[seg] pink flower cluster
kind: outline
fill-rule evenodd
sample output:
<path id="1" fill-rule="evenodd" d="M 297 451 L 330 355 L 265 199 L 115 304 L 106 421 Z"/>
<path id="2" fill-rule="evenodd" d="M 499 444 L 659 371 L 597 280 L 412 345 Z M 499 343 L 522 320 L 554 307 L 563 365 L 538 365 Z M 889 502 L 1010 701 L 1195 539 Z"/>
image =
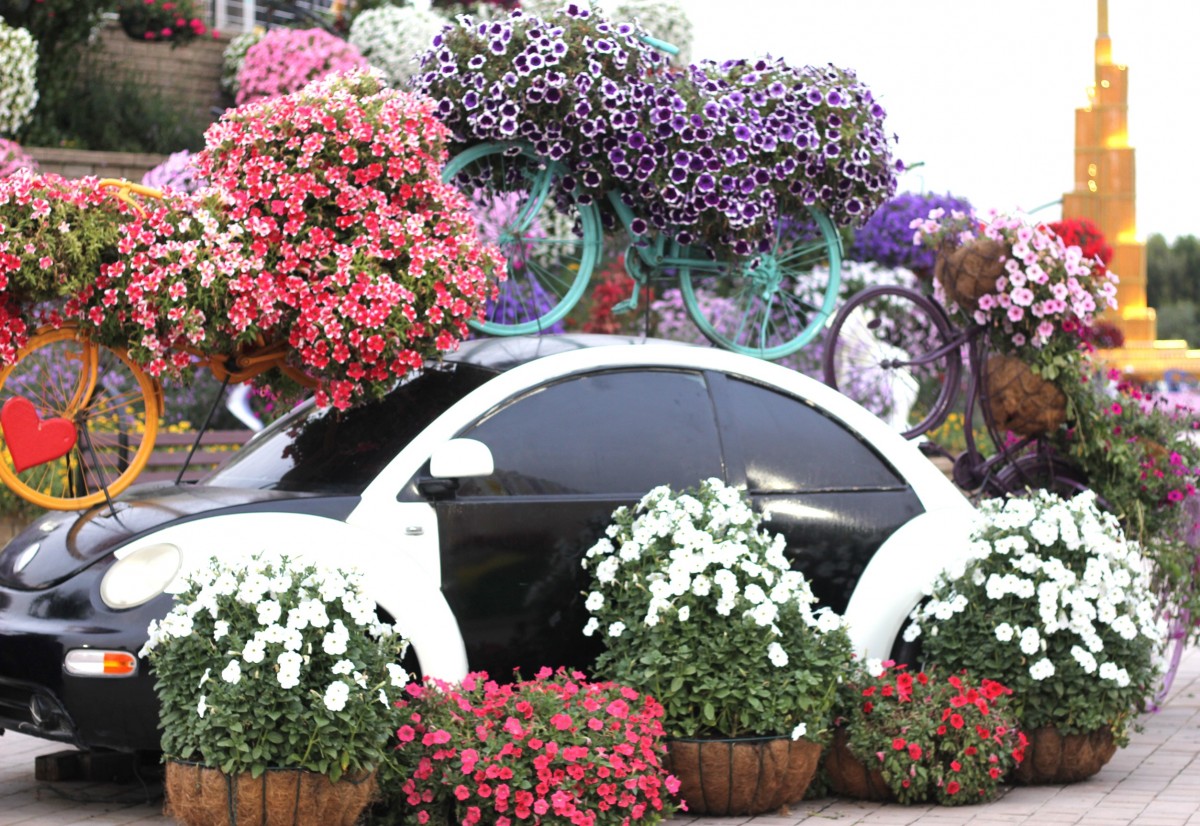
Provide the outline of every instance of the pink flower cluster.
<path id="1" fill-rule="evenodd" d="M 116 243 L 118 223 L 129 215 L 129 207 L 98 188 L 96 178 L 66 179 L 53 174 L 37 175 L 24 168 L 0 181 L 0 367 L 15 362 L 18 349 L 26 344 L 32 327 L 42 323 L 61 324 L 64 318 L 59 298 L 75 294 L 94 277 L 101 260 L 100 252 Z M 66 310 L 78 313 L 78 301 Z"/>
<path id="2" fill-rule="evenodd" d="M 273 28 L 248 49 L 238 75 L 236 101 L 238 105 L 297 92 L 308 83 L 336 73 L 368 68 L 368 62 L 355 46 L 319 28 L 307 29 Z"/>
<path id="3" fill-rule="evenodd" d="M 650 697 L 613 683 L 591 683 L 580 673 L 545 668 L 533 679 L 502 686 L 487 679 L 486 673 L 469 674 L 459 687 L 436 681 L 408 686 L 409 698 L 398 704 L 408 712 L 407 722 L 398 729 L 400 764 L 410 773 L 402 788 L 417 823 L 444 822 L 447 814 L 463 826 L 553 822 L 583 826 L 601 826 L 659 819 L 675 810 L 672 798 L 680 784 L 662 768 L 663 743 L 662 706 Z"/>
<path id="4" fill-rule="evenodd" d="M 1094 314 L 1105 309 L 1116 309 L 1116 279 L 1097 259 L 1085 258 L 1079 246 L 1068 246 L 1048 225 L 1028 223 L 1023 217 L 990 213 L 987 220 L 977 225 L 963 213 L 953 212 L 947 220 L 945 210 L 932 210 L 928 218 L 913 220 L 914 243 L 936 246 L 947 236 L 965 244 L 979 235 L 1001 243 L 1008 251 L 1002 259 L 1005 273 L 997 282 L 994 292 L 983 295 L 971 315 L 973 322 L 991 329 L 993 341 L 1004 351 L 1031 355 L 1030 361 L 1038 362 L 1037 353 L 1055 342 L 1064 342 L 1069 349 L 1077 349 L 1081 332 L 1092 325 Z M 947 302 L 944 294 L 937 283 L 938 299 Z"/>
<path id="5" fill-rule="evenodd" d="M 123 227 L 118 260 L 103 267 L 93 288 L 79 298 L 90 306 L 80 313 L 107 338 L 126 338 L 132 355 L 154 375 L 185 368 L 192 353 L 233 353 L 240 346 L 286 341 L 292 366 L 319 380 L 318 403 L 344 408 L 367 397 L 381 395 L 398 378 L 441 351 L 453 350 L 468 333 L 467 320 L 478 314 L 494 287 L 487 278 L 503 272 L 503 261 L 496 249 L 479 244 L 465 197 L 439 179 L 447 130 L 432 116 L 432 103 L 425 97 L 383 89 L 368 75 L 349 75 L 314 84 L 300 93 L 253 104 L 228 113 L 210 128 L 196 166 L 212 187 L 160 203 Z"/>

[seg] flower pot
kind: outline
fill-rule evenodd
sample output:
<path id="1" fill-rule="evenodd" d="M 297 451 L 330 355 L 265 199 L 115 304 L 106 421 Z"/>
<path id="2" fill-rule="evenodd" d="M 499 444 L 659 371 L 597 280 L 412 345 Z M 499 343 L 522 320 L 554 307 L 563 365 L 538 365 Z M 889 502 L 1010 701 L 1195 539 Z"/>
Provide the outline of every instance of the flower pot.
<path id="1" fill-rule="evenodd" d="M 1009 250 L 1005 244 L 986 237 L 981 237 L 958 246 L 948 241 L 943 243 L 937 254 L 933 275 L 941 285 L 948 298 L 956 303 L 969 314 L 978 308 L 978 299 L 986 294 L 995 292 L 998 279 L 1005 274 L 1003 258 Z"/>
<path id="2" fill-rule="evenodd" d="M 805 739 L 793 740 L 782 736 L 735 739 L 676 739 L 668 742 L 668 770 L 680 780 L 679 795 L 686 801 L 689 814 L 718 816 L 763 814 L 802 800 L 815 774 L 821 753 L 820 745 Z"/>
<path id="3" fill-rule="evenodd" d="M 298 769 L 269 769 L 256 779 L 248 773 L 231 776 L 207 766 L 170 760 L 165 769 L 166 812 L 184 826 L 353 826 L 375 791 L 374 773 L 354 778 L 344 777 L 335 784 L 324 775 Z"/>
<path id="4" fill-rule="evenodd" d="M 1026 785 L 1071 783 L 1083 780 L 1097 773 L 1115 754 L 1116 746 L 1111 729 L 1106 727 L 1084 734 L 1061 735 L 1054 726 L 1045 726 L 1026 733 L 1029 740 L 1023 761 L 1009 776 L 1014 782 Z"/>
<path id="5" fill-rule="evenodd" d="M 1017 357 L 997 354 L 989 358 L 983 372 L 988 410 L 997 428 L 1025 436 L 1038 436 L 1056 429 L 1066 421 L 1067 397 L 1058 387 L 1034 373 L 1030 366 Z"/>
<path id="6" fill-rule="evenodd" d="M 835 734 L 833 742 L 824 759 L 824 770 L 830 789 L 840 796 L 873 801 L 887 801 L 894 798 L 878 768 L 870 768 L 852 753 L 847 744 L 847 737 L 844 730 L 840 729 Z"/>

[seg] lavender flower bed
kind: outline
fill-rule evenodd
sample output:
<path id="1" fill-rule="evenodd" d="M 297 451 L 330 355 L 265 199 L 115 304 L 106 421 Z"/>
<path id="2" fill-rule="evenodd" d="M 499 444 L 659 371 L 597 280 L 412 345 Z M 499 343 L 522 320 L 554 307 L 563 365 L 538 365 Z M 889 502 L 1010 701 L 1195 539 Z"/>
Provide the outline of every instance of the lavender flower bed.
<path id="1" fill-rule="evenodd" d="M 883 204 L 855 234 L 847 256 L 860 261 L 874 261 L 885 267 L 904 267 L 927 276 L 931 275 L 936 257 L 936 249 L 914 244 L 913 219 L 925 219 L 933 209 L 942 208 L 948 214 L 957 211 L 969 215 L 973 210 L 968 200 L 949 194 L 904 192 Z"/>
<path id="2" fill-rule="evenodd" d="M 850 70 L 789 66 L 780 60 L 707 62 L 691 66 L 680 76 L 667 76 L 665 56 L 638 41 L 635 25 L 611 23 L 573 4 L 542 19 L 519 14 L 485 23 L 462 18 L 434 41 L 434 48 L 424 55 L 414 86 L 438 100 L 438 114 L 451 129 L 459 148 L 479 142 L 513 140 L 528 142 L 540 155 L 564 162 L 570 171 L 559 194 L 586 204 L 598 200 L 609 189 L 618 188 L 638 216 L 632 231 L 660 230 L 680 241 L 744 255 L 770 247 L 776 216 L 796 211 L 803 205 L 820 205 L 838 225 L 858 225 L 895 192 L 897 170 L 883 125 L 884 110 Z"/>

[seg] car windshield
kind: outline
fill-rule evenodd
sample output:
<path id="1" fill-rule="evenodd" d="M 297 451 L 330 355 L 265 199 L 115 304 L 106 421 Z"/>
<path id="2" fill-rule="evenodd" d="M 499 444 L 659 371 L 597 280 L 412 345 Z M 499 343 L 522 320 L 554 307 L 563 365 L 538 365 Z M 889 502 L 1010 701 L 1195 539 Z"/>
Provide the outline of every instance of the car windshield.
<path id="1" fill-rule="evenodd" d="M 342 411 L 331 408 L 318 409 L 310 400 L 277 422 L 246 445 L 226 466 L 207 477 L 201 484 L 212 486 L 279 490 L 334 494 L 360 494 L 394 456 L 443 412 L 497 373 L 465 364 L 447 363 L 424 369 L 403 381 L 383 399 Z"/>

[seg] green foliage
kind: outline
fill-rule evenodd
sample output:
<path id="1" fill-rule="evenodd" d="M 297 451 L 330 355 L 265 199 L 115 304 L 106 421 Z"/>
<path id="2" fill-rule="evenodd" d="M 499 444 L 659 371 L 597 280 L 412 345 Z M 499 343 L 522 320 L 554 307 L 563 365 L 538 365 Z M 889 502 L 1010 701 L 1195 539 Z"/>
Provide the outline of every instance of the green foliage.
<path id="1" fill-rule="evenodd" d="M 1196 477 L 1200 469 L 1200 446 L 1194 436 L 1200 425 L 1196 414 L 1123 382 L 1109 389 L 1098 375 L 1091 382 L 1071 384 L 1073 427 L 1057 435 L 1058 445 L 1082 469 L 1092 488 L 1121 522 L 1127 535 L 1138 541 L 1153 564 L 1154 587 L 1168 612 L 1188 611 L 1200 617 L 1200 574 L 1193 565 L 1196 549 L 1186 538 L 1195 531 Z M 1110 381 L 1120 377 L 1113 371 Z M 1198 627 L 1189 633 L 1200 634 Z"/>
<path id="2" fill-rule="evenodd" d="M 149 640 L 140 653 L 152 662 L 160 705 L 163 750 L 167 758 L 200 762 L 229 774 L 248 772 L 257 777 L 269 767 L 300 768 L 328 775 L 333 781 L 373 770 L 386 758 L 389 734 L 397 728 L 398 712 L 392 702 L 407 679 L 398 662 L 404 645 L 391 628 L 376 621 L 374 601 L 365 596 L 363 576 L 297 562 L 284 556 L 265 553 L 224 563 L 215 558 L 189 574 L 172 610 L 162 622 L 151 622 Z"/>
<path id="3" fill-rule="evenodd" d="M 1196 300 L 1181 300 L 1156 306 L 1157 322 L 1157 334 L 1160 339 L 1182 339 L 1192 343 L 1200 343 L 1200 318 L 1197 314 L 1198 304 Z"/>
<path id="4" fill-rule="evenodd" d="M 1170 245 L 1161 234 L 1153 234 L 1146 241 L 1147 280 L 1146 288 L 1148 303 L 1153 307 L 1159 308 L 1183 301 L 1200 302 L 1200 238 L 1194 235 L 1177 237 Z"/>
<path id="5" fill-rule="evenodd" d="M 26 145 L 63 146 L 91 150 L 168 154 L 182 148 L 196 150 L 204 147 L 203 133 L 209 122 L 197 113 L 191 113 L 130 78 L 97 71 L 88 77 L 87 83 L 76 88 L 70 98 L 58 104 L 46 100 L 35 112 L 33 120 L 25 132 Z"/>
<path id="6" fill-rule="evenodd" d="M 1127 540 L 1115 517 L 1099 510 L 1092 491 L 1066 501 L 1040 490 L 1025 498 L 984 501 L 972 537 L 972 559 L 957 570 L 944 572 L 934 586 L 931 598 L 914 612 L 906 639 L 923 638 L 926 657 L 943 668 L 993 677 L 1012 689 L 1022 728 L 1030 730 L 1051 724 L 1064 734 L 1087 733 L 1110 725 L 1119 742 L 1124 740 L 1130 718 L 1156 690 L 1158 678 L 1155 656 L 1165 633 L 1157 619 L 1157 600 L 1138 544 Z"/>
<path id="7" fill-rule="evenodd" d="M 20 142 L 26 145 L 51 145 L 35 139 L 38 111 L 56 112 L 72 103 L 81 74 L 81 58 L 86 51 L 92 48 L 92 35 L 99 25 L 103 14 L 113 9 L 116 0 L 0 0 L 0 15 L 10 26 L 27 28 L 38 44 L 37 87 L 41 101 L 32 121 L 20 135 Z"/>
<path id="8" fill-rule="evenodd" d="M 829 726 L 838 680 L 851 660 L 850 644 L 839 617 L 826 609 L 813 612 L 814 596 L 802 574 L 791 570 L 784 555 L 784 538 L 760 530 L 761 518 L 753 512 L 745 493 L 710 478 L 697 489 L 675 494 L 666 486 L 655 488 L 633 509 L 619 508 L 606 536 L 589 550 L 583 564 L 593 576 L 593 589 L 585 603 L 592 616 L 583 633 L 602 632 L 605 648 L 596 663 L 597 673 L 656 697 L 666 708 L 666 732 L 675 737 L 767 735 L 817 736 Z"/>

